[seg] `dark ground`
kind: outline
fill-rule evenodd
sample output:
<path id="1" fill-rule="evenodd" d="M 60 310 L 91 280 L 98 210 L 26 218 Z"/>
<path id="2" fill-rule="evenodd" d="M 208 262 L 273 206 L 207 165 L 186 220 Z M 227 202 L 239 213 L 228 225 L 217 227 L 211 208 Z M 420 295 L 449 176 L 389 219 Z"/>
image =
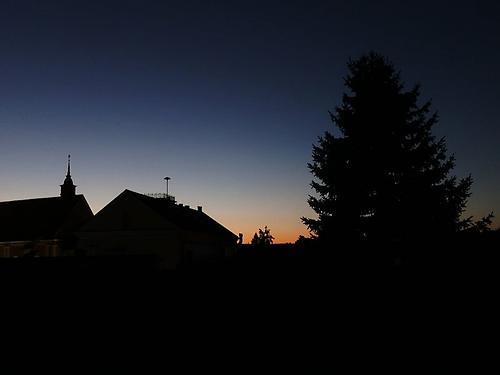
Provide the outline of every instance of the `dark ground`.
<path id="1" fill-rule="evenodd" d="M 99 259 L 87 258 L 1 260 L 0 267 L 3 308 L 11 317 L 4 321 L 21 318 L 22 327 L 28 327 L 38 341 L 55 334 L 55 327 L 64 329 L 61 337 L 57 334 L 62 350 L 84 355 L 82 365 L 100 358 L 113 365 L 131 363 L 141 372 L 159 361 L 180 362 L 184 369 L 228 369 L 232 372 L 274 370 L 279 373 L 298 369 L 300 373 L 326 373 L 347 368 L 354 373 L 358 369 L 395 369 L 399 372 L 440 370 L 446 371 L 469 360 L 473 352 L 480 352 L 484 364 L 496 347 L 488 344 L 495 336 L 497 318 L 499 246 L 497 237 L 461 240 L 460 246 L 385 251 L 383 257 L 377 249 L 346 248 L 345 251 L 280 245 L 261 249 L 242 247 L 235 256 L 216 262 L 192 265 L 173 272 L 157 271 L 154 258 Z"/>

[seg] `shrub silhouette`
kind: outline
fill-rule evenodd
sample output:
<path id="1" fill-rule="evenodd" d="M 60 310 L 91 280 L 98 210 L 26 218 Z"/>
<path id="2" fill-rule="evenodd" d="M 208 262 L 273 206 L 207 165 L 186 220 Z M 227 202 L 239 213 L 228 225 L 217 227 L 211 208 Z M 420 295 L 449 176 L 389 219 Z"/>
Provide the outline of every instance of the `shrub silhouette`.
<path id="1" fill-rule="evenodd" d="M 274 238 L 271 234 L 270 230 L 266 225 L 263 231 L 260 227 L 258 230 L 258 235 L 256 232 L 254 235 L 251 241 L 252 246 L 253 245 L 260 246 L 268 246 L 272 244 L 274 239 Z"/>

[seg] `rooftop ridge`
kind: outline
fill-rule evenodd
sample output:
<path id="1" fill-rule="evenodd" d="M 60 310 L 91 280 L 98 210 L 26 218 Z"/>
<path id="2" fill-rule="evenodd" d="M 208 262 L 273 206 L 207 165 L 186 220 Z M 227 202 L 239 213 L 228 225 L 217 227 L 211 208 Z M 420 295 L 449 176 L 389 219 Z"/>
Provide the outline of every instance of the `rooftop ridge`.
<path id="1" fill-rule="evenodd" d="M 61 199 L 61 196 L 51 196 L 49 197 L 41 197 L 31 198 L 17 199 L 5 201 L 0 201 L 0 204 L 15 202 L 22 202 L 40 200 L 59 199 Z M 73 197 L 82 197 L 85 195 L 81 194 L 77 194 Z"/>

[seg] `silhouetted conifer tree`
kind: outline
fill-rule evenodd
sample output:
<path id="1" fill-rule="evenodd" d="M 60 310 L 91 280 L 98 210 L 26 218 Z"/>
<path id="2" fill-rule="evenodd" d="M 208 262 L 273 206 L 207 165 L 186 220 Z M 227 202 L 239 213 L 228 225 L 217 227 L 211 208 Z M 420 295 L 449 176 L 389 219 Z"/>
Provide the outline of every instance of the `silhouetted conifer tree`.
<path id="1" fill-rule="evenodd" d="M 328 241 L 365 239 L 370 240 L 395 241 L 450 235 L 458 231 L 466 224 L 460 217 L 466 206 L 472 181 L 470 176 L 460 180 L 450 175 L 455 163 L 453 156 L 448 157 L 444 138 L 436 140 L 432 133 L 432 127 L 439 121 L 436 113 L 430 113 L 430 101 L 419 106 L 420 89 L 418 85 L 406 92 L 399 74 L 387 59 L 375 52 L 348 62 L 349 73 L 345 79 L 345 85 L 349 91 L 343 95 L 342 104 L 331 114 L 331 119 L 340 132 L 340 137 L 327 132 L 313 145 L 312 162 L 307 165 L 315 178 L 310 184 L 317 194 L 309 197 L 308 203 L 318 215 L 318 219 L 302 218 L 314 237 Z"/>

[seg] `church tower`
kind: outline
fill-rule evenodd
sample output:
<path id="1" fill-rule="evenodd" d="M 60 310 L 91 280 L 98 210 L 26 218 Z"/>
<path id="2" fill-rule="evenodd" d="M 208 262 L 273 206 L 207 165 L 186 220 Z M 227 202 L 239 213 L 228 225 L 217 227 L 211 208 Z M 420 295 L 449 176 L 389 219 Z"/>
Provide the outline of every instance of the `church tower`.
<path id="1" fill-rule="evenodd" d="M 61 186 L 60 184 L 61 190 L 60 197 L 65 198 L 74 197 L 76 193 L 76 187 L 73 183 L 70 172 L 70 155 L 68 155 L 68 161 L 67 174 L 65 178 L 64 182 Z"/>

